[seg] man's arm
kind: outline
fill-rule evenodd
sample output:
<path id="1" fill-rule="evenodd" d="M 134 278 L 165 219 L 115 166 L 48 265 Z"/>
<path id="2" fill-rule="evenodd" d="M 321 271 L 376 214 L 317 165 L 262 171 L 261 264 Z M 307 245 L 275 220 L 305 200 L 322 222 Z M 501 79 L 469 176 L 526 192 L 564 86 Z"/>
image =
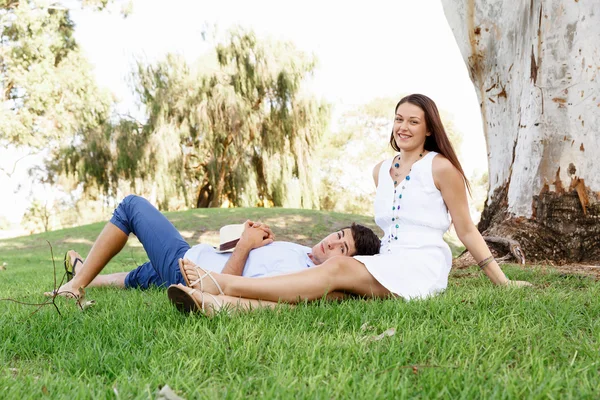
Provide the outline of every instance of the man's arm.
<path id="1" fill-rule="evenodd" d="M 259 223 L 254 223 L 251 221 L 246 221 L 243 232 L 232 254 L 221 273 L 241 276 L 243 272 L 249 253 L 254 249 L 272 243 L 274 239 L 274 237 L 269 227 Z"/>
<path id="2" fill-rule="evenodd" d="M 241 276 L 243 272 L 247 259 L 252 248 L 246 245 L 242 245 L 241 239 L 236 246 L 232 254 L 221 273 Z"/>

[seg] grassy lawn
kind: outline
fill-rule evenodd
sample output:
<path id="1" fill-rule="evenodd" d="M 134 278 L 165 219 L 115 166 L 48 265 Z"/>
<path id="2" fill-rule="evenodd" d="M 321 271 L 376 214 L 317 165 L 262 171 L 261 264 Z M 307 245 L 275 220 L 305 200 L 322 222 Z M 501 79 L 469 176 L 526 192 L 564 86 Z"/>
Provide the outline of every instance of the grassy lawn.
<path id="1" fill-rule="evenodd" d="M 336 304 L 320 302 L 232 316 L 220 315 L 211 320 L 179 313 L 170 304 L 164 291 L 122 291 L 115 289 L 89 289 L 88 297 L 97 301 L 96 306 L 82 313 L 67 299 L 57 299 L 62 318 L 51 305 L 32 315 L 34 307 L 0 301 L 0 399 L 112 398 L 139 399 L 155 398 L 160 387 L 168 385 L 184 398 L 343 398 L 599 398 L 600 384 L 600 283 L 592 278 L 549 272 L 545 269 L 504 266 L 509 278 L 531 280 L 535 288 L 513 289 L 496 288 L 475 268 L 453 272 L 447 292 L 430 300 L 407 302 L 395 300 L 372 301 L 352 300 Z M 85 255 L 104 224 L 92 225 L 0 241 L 0 264 L 7 262 L 7 269 L 0 272 L 0 298 L 10 297 L 31 302 L 43 301 L 42 292 L 53 287 L 52 261 L 46 239 L 53 245 L 58 271 L 62 272 L 62 254 L 71 247 Z M 278 239 L 310 244 L 353 220 L 374 227 L 371 218 L 305 210 L 269 209 L 210 209 L 167 214 L 191 244 L 216 242 L 220 225 L 252 219 L 270 222 Z M 132 239 L 122 253 L 106 268 L 106 272 L 128 271 L 147 260 L 139 243 Z M 375 341 L 376 336 L 393 327 L 396 333 Z"/>

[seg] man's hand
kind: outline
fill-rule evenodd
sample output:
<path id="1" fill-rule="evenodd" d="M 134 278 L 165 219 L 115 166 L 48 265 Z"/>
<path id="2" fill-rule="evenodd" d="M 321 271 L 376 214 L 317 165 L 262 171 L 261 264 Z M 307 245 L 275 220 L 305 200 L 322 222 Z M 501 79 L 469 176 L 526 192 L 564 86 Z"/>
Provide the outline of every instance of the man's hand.
<path id="1" fill-rule="evenodd" d="M 271 230 L 268 225 L 248 220 L 244 224 L 244 230 L 240 238 L 240 240 L 237 246 L 242 246 L 246 247 L 251 250 L 270 244 L 274 241 L 274 236 Z"/>
<path id="2" fill-rule="evenodd" d="M 264 232 L 268 234 L 268 238 L 275 240 L 274 239 L 274 235 L 269 226 L 266 224 L 259 222 L 254 222 L 249 220 L 245 221 L 250 224 L 251 227 L 255 228 L 259 228 L 263 230 Z"/>
<path id="3" fill-rule="evenodd" d="M 222 272 L 224 274 L 228 274 L 240 276 L 242 275 L 249 253 L 254 249 L 270 244 L 274 241 L 274 236 L 268 225 L 248 220 L 244 224 L 244 229 L 239 241 L 236 246 L 231 256 L 227 262 Z"/>

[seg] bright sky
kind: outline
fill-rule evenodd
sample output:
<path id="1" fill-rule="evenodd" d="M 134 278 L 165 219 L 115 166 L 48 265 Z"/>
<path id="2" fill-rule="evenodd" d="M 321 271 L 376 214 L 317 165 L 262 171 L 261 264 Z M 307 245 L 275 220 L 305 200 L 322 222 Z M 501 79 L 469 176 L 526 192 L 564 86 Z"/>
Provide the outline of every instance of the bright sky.
<path id="1" fill-rule="evenodd" d="M 374 98 L 384 96 L 399 97 L 407 93 L 423 93 L 435 100 L 439 108 L 453 115 L 456 128 L 463 134 L 462 163 L 469 176 L 474 169 L 483 170 L 487 168 L 486 151 L 477 99 L 459 50 L 446 20 L 439 0 L 314 1 L 292 2 L 269 0 L 241 1 L 225 0 L 169 0 L 134 0 L 132 14 L 125 19 L 118 13 L 80 11 L 76 1 L 63 1 L 71 8 L 76 27 L 76 37 L 94 67 L 99 84 L 110 89 L 120 102 L 119 110 L 136 115 L 136 108 L 128 81 L 135 57 L 151 61 L 160 59 L 168 52 L 180 53 L 191 62 L 208 50 L 209 44 L 202 40 L 201 33 L 206 25 L 216 25 L 221 32 L 236 24 L 253 29 L 258 35 L 293 41 L 302 50 L 314 53 L 320 61 L 311 90 L 334 104 L 338 111 L 350 106 L 365 103 Z M 28 192 L 25 168 L 28 162 L 20 162 L 13 178 L 9 179 L 0 172 L 0 184 L 10 196 L 0 196 L 0 214 L 15 222 L 19 221 L 27 203 Z M 0 167 L 9 168 L 18 155 L 0 151 Z M 12 194 L 20 183 L 25 190 Z M 45 195 L 38 190 L 36 196 Z"/>

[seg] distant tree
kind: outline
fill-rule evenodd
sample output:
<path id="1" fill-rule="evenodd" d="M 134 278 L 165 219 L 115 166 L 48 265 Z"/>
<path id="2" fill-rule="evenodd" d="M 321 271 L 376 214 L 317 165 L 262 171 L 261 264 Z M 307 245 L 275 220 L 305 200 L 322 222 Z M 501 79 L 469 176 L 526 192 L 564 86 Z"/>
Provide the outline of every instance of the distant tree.
<path id="1" fill-rule="evenodd" d="M 47 164 L 35 166 L 29 170 L 31 181 L 45 184 L 54 183 L 53 188 L 59 186 L 64 179 L 56 165 L 63 162 L 64 148 L 81 140 L 85 132 L 105 132 L 111 127 L 110 116 L 113 100 L 108 91 L 100 89 L 96 84 L 91 65 L 86 60 L 74 37 L 74 24 L 71 19 L 69 7 L 61 3 L 44 0 L 0 0 L 0 146 L 6 151 L 17 150 L 24 155 L 11 166 L 0 168 L 0 172 L 10 177 L 15 171 L 17 162 L 29 155 L 43 151 L 47 156 Z M 50 206 L 44 201 L 38 201 L 31 204 L 25 216 L 25 222 L 32 231 L 46 230 L 58 226 L 64 226 L 63 220 L 73 222 L 79 216 L 70 208 L 54 204 Z M 99 10 L 123 1 L 101 0 L 85 0 L 74 4 Z M 132 10 L 130 6 L 121 11 L 124 15 Z M 56 214 L 63 211 L 64 216 Z"/>
<path id="2" fill-rule="evenodd" d="M 600 260 L 600 167 L 595 153 L 600 146 L 598 131 L 600 124 L 600 95 L 598 55 L 600 51 L 600 3 L 596 0 L 577 0 L 568 2 L 557 0 L 479 0 L 466 2 L 461 0 L 443 0 L 445 14 L 457 40 L 479 99 L 489 155 L 489 193 L 478 229 L 489 235 L 519 240 L 529 260 L 551 260 L 557 262 L 596 262 Z"/>
<path id="3" fill-rule="evenodd" d="M 26 229 L 32 233 L 41 232 L 39 231 L 48 232 L 52 226 L 51 221 L 53 212 L 50 206 L 45 202 L 38 199 L 34 199 L 26 211 L 23 217 L 22 222 Z"/>
<path id="4" fill-rule="evenodd" d="M 4 216 L 0 216 L 0 231 L 9 229 L 12 227 L 12 223 Z"/>
<path id="5" fill-rule="evenodd" d="M 5 0 L 0 3 L 0 101 L 0 145 L 13 145 L 30 149 L 34 151 L 42 149 L 56 149 L 64 142 L 72 139 L 76 132 L 93 129 L 107 120 L 112 99 L 110 95 L 96 86 L 90 66 L 83 56 L 73 36 L 74 26 L 67 9 L 44 0 L 19 1 L 15 0 Z"/>
<path id="6" fill-rule="evenodd" d="M 115 190 L 121 180 L 129 180 L 134 187 L 154 190 L 160 207 L 167 210 L 180 197 L 188 206 L 216 207 L 226 204 L 241 206 L 271 205 L 319 208 L 319 198 L 314 179 L 312 154 L 327 126 L 329 106 L 302 93 L 302 83 L 313 71 L 316 60 L 297 50 L 291 43 L 275 43 L 258 40 L 253 33 L 239 29 L 231 32 L 227 40 L 216 47 L 214 69 L 207 68 L 205 64 L 190 66 L 180 57 L 172 55 L 155 64 L 139 62 L 134 77 L 136 91 L 147 112 L 146 121 L 123 120 L 109 130 L 96 129 L 84 132 L 80 141 L 64 153 L 70 169 L 78 171 L 85 181 L 94 182 L 108 191 Z"/>

